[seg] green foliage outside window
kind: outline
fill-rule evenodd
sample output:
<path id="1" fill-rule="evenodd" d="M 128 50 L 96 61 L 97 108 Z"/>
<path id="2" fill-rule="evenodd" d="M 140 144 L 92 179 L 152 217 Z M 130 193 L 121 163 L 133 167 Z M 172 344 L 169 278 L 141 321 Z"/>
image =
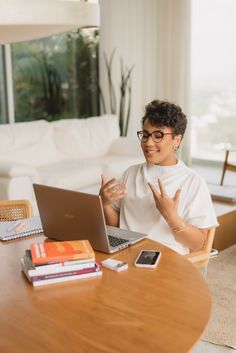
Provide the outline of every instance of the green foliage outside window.
<path id="1" fill-rule="evenodd" d="M 97 30 L 89 31 L 79 30 L 76 32 L 55 36 L 45 39 L 16 44 L 12 45 L 13 70 L 14 82 L 15 118 L 16 121 L 28 121 L 40 119 L 45 119 L 49 121 L 56 120 L 63 118 L 85 118 L 89 116 L 99 115 L 98 78 L 98 39 L 99 35 Z"/>

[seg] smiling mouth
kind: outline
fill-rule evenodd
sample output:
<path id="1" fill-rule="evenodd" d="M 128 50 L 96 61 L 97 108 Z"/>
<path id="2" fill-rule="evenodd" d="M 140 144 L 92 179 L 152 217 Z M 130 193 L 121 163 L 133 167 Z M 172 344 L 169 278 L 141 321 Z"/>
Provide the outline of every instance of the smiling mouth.
<path id="1" fill-rule="evenodd" d="M 160 152 L 159 150 L 145 150 L 145 154 L 152 154 Z"/>

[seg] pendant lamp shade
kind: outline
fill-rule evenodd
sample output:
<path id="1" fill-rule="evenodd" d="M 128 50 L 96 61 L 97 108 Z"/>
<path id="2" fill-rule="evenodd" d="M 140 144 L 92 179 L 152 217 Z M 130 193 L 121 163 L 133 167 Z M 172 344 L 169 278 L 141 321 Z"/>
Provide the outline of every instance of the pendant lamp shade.
<path id="1" fill-rule="evenodd" d="M 99 6 L 97 3 L 93 3 L 76 0 L 0 0 L 0 44 L 13 43 L 45 37 L 69 31 L 78 28 L 98 27 L 100 22 L 99 15 Z"/>

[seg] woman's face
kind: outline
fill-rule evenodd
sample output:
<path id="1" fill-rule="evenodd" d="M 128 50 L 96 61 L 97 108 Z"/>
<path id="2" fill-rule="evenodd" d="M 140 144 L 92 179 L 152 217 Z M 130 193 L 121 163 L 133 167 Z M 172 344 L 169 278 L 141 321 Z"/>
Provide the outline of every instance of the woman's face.
<path id="1" fill-rule="evenodd" d="M 141 141 L 141 147 L 143 151 L 145 158 L 148 163 L 154 164 L 162 166 L 168 166 L 173 165 L 177 163 L 177 159 L 175 155 L 175 150 L 179 145 L 181 141 L 182 136 L 178 135 L 174 136 L 172 133 L 172 129 L 168 127 L 163 126 L 159 127 L 151 124 L 148 119 L 144 122 L 143 131 L 150 134 L 156 131 L 160 131 L 168 135 L 164 135 L 162 140 L 159 142 L 154 142 L 150 135 L 146 142 Z"/>

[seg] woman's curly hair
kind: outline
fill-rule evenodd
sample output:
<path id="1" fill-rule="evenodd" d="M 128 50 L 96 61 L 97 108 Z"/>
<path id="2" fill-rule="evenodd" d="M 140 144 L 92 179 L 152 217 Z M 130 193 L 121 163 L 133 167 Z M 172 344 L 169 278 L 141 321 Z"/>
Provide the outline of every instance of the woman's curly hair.
<path id="1" fill-rule="evenodd" d="M 182 110 L 179 106 L 174 104 L 167 101 L 158 100 L 154 100 L 146 106 L 145 109 L 145 114 L 142 119 L 142 127 L 147 119 L 152 125 L 157 126 L 163 126 L 170 127 L 175 135 L 181 135 L 183 136 L 186 129 L 187 123 L 186 115 L 182 111 Z"/>

